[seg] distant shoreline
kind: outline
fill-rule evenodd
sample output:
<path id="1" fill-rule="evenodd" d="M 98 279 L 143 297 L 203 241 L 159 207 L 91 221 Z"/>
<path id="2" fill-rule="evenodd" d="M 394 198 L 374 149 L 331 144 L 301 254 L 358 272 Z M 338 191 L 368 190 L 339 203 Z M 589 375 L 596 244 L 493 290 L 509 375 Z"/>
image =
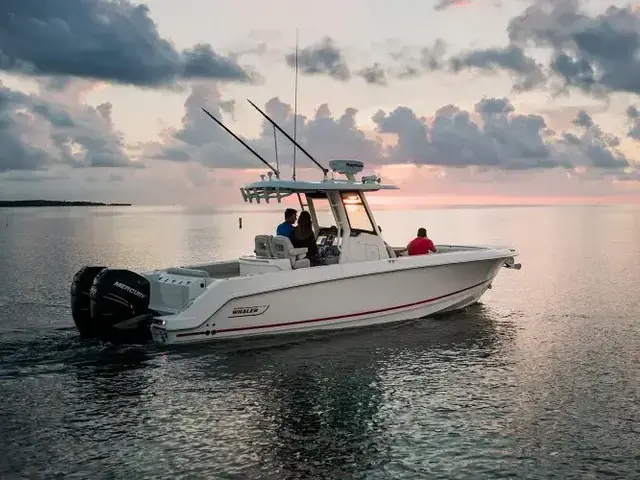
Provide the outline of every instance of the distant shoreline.
<path id="1" fill-rule="evenodd" d="M 24 200 L 6 201 L 0 200 L 0 208 L 3 207 L 64 207 L 87 206 L 130 206 L 133 204 L 127 203 L 107 203 L 83 201 L 66 201 L 44 200 Z"/>

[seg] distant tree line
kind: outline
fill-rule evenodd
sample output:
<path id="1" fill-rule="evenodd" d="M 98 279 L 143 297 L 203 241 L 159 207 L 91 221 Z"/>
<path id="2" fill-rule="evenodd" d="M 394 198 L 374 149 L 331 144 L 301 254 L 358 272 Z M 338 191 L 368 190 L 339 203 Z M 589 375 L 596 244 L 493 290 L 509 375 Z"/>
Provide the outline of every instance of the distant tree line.
<path id="1" fill-rule="evenodd" d="M 131 206 L 131 203 L 105 203 L 99 202 L 77 201 L 67 201 L 45 200 L 24 200 L 6 201 L 0 200 L 0 207 L 52 207 L 50 206 L 59 207 L 84 206 Z"/>

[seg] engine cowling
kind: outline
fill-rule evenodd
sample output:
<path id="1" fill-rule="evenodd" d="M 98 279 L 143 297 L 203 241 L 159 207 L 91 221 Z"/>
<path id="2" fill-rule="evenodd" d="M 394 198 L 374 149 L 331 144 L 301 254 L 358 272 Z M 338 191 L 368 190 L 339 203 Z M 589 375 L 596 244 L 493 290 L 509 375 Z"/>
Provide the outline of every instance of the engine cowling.
<path id="1" fill-rule="evenodd" d="M 83 266 L 74 276 L 71 284 L 70 293 L 70 297 L 72 316 L 75 324 L 82 338 L 89 338 L 93 336 L 92 330 L 90 306 L 90 292 L 95 277 L 107 267 L 101 266 Z"/>
<path id="2" fill-rule="evenodd" d="M 150 296 L 150 282 L 144 277 L 134 272 L 123 269 L 113 269 L 105 268 L 95 277 L 90 292 L 90 304 L 91 326 L 94 336 L 103 340 L 137 342 L 146 340 L 150 335 L 148 327 L 148 321 L 151 315 L 149 310 Z M 130 322 L 135 316 L 139 321 Z"/>

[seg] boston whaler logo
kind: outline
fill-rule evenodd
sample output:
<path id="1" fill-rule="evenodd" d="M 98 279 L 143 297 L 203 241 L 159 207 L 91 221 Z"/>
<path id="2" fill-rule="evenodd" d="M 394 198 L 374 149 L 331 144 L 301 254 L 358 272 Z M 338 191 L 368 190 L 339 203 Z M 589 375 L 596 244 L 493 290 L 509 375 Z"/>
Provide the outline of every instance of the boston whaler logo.
<path id="1" fill-rule="evenodd" d="M 229 318 L 237 317 L 258 316 L 263 314 L 266 312 L 270 305 L 263 305 L 261 306 L 235 307 L 229 316 Z"/>
<path id="2" fill-rule="evenodd" d="M 145 298 L 145 295 L 141 292 L 119 281 L 115 281 L 113 285 L 134 295 L 140 298 Z"/>

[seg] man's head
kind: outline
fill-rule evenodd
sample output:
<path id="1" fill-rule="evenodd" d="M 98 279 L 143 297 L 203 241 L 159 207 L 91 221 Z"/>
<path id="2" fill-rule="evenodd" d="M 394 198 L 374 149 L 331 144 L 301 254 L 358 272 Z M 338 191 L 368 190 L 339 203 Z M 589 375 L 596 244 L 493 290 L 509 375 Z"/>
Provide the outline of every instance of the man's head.
<path id="1" fill-rule="evenodd" d="M 291 224 L 293 224 L 296 222 L 297 212 L 295 209 L 291 208 L 287 208 L 284 213 L 285 221 Z"/>
<path id="2" fill-rule="evenodd" d="M 422 238 L 427 236 L 426 228 L 420 227 L 417 232 L 417 236 Z"/>

